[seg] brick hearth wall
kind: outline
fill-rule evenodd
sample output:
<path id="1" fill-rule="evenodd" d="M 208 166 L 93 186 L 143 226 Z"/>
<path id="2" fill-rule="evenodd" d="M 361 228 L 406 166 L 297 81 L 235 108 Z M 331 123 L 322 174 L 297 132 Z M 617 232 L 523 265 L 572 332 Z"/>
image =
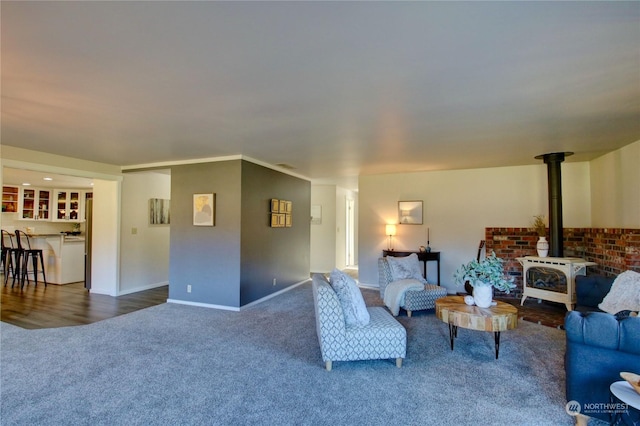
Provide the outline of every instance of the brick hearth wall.
<path id="1" fill-rule="evenodd" d="M 563 233 L 563 257 L 576 257 L 597 263 L 597 266 L 588 267 L 587 273 L 615 276 L 626 270 L 632 270 L 640 272 L 640 229 L 584 228 L 564 228 Z M 485 228 L 486 254 L 494 250 L 497 256 L 505 260 L 505 271 L 515 278 L 516 288 L 508 295 L 500 294 L 500 296 L 518 298 L 522 297 L 522 267 L 516 258 L 527 256 L 537 256 L 536 247 L 538 236 L 527 228 Z"/>

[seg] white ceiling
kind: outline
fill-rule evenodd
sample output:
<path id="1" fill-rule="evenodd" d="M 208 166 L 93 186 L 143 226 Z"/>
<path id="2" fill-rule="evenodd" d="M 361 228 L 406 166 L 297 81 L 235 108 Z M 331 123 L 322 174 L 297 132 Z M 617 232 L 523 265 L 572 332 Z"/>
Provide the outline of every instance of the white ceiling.
<path id="1" fill-rule="evenodd" d="M 2 144 L 112 164 L 131 165 L 241 154 L 272 164 L 290 164 L 296 172 L 321 182 L 367 174 L 537 164 L 534 156 L 549 152 L 574 151 L 568 161 L 587 160 L 640 140 L 640 2 L 37 2 L 1 1 Z"/>

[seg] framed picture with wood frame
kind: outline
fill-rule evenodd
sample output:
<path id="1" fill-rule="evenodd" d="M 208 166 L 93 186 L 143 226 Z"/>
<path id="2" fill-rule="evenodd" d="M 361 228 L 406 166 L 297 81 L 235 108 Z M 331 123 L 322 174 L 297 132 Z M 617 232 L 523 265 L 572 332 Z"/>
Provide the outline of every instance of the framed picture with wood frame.
<path id="1" fill-rule="evenodd" d="M 279 214 L 275 213 L 272 213 L 270 219 L 270 226 L 275 228 L 276 227 L 280 227 L 279 222 Z"/>

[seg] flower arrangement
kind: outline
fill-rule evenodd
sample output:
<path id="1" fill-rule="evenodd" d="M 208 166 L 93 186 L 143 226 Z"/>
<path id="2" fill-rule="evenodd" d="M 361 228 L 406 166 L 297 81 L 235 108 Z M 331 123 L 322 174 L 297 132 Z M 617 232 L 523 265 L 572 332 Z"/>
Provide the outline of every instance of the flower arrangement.
<path id="1" fill-rule="evenodd" d="M 496 256 L 495 252 L 493 252 L 481 261 L 474 260 L 462 266 L 455 272 L 454 277 L 458 284 L 463 284 L 469 280 L 470 286 L 492 286 L 498 290 L 509 293 L 511 289 L 515 288 L 514 279 L 505 275 L 503 266 L 504 260 Z"/>
<path id="2" fill-rule="evenodd" d="M 546 236 L 546 231 L 545 216 L 543 215 L 535 215 L 534 218 L 533 222 L 532 222 L 530 230 L 536 232 L 539 237 L 543 237 Z"/>

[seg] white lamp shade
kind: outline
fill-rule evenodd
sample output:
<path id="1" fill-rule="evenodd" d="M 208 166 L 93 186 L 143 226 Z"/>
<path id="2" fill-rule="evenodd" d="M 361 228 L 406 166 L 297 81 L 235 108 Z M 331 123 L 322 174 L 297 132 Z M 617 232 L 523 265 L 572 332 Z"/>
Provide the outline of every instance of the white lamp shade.
<path id="1" fill-rule="evenodd" d="M 395 236 L 396 234 L 396 226 L 392 224 L 387 224 L 385 229 L 386 235 L 391 236 Z"/>

